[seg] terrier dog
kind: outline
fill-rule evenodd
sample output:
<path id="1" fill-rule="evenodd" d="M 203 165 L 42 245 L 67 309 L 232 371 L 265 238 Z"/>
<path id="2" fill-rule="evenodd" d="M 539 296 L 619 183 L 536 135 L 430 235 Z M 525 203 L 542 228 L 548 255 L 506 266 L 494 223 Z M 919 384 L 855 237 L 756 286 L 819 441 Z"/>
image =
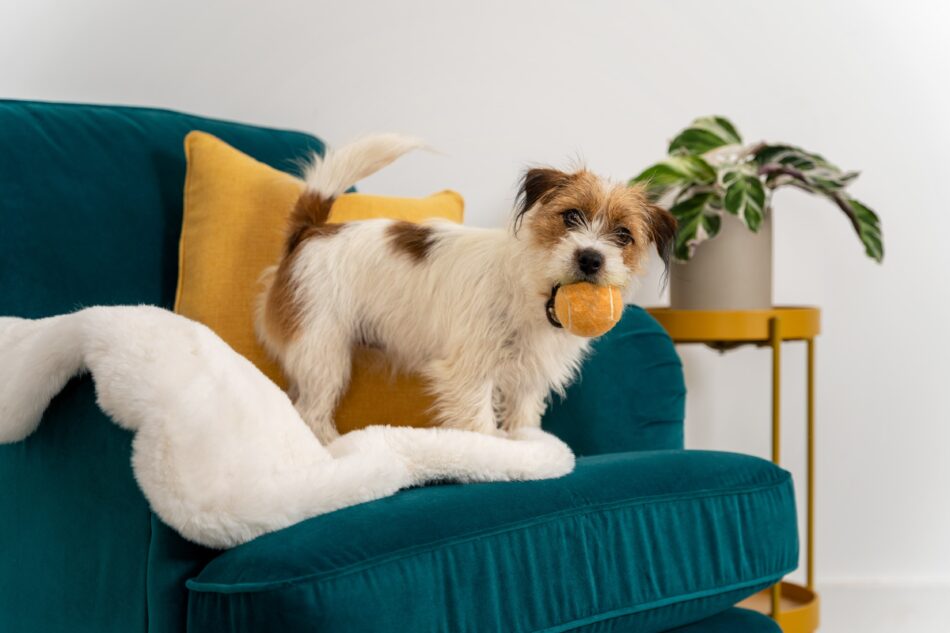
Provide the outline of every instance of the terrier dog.
<path id="1" fill-rule="evenodd" d="M 364 139 L 314 158 L 305 171 L 306 188 L 292 209 L 282 260 L 266 272 L 256 322 L 258 336 L 289 377 L 296 408 L 320 440 L 327 443 L 339 436 L 332 420 L 335 408 L 348 383 L 354 345 L 379 346 L 395 368 L 424 376 L 434 396 L 434 416 L 442 426 L 488 433 L 539 426 L 550 392 L 562 394 L 578 370 L 591 342 L 562 330 L 551 308 L 553 294 L 560 285 L 582 281 L 625 288 L 641 270 L 651 245 L 655 245 L 667 267 L 677 224 L 668 212 L 650 203 L 641 189 L 610 183 L 583 168 L 569 173 L 547 168 L 531 168 L 523 175 L 512 224 L 508 230 L 471 228 L 440 220 L 417 224 L 400 221 L 374 220 L 329 225 L 327 221 L 334 199 L 358 181 L 422 144 L 417 140 L 392 134 Z"/>

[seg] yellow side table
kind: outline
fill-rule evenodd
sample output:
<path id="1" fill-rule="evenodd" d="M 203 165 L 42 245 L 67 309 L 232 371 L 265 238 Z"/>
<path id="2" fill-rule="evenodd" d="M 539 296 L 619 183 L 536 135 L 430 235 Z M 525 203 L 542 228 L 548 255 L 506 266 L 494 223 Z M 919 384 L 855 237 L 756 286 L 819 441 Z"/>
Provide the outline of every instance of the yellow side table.
<path id="1" fill-rule="evenodd" d="M 652 308 L 647 310 L 665 329 L 675 343 L 703 343 L 721 351 L 745 344 L 771 347 L 772 354 L 772 462 L 780 464 L 781 342 L 786 341 L 805 341 L 807 352 L 807 389 L 806 458 L 807 462 L 806 543 L 806 586 L 783 581 L 746 601 L 741 605 L 771 614 L 786 633 L 811 633 L 819 627 L 819 598 L 814 588 L 814 431 L 815 418 L 814 395 L 814 365 L 815 337 L 820 333 L 820 309 L 812 307 L 777 307 L 769 310 L 715 311 Z"/>

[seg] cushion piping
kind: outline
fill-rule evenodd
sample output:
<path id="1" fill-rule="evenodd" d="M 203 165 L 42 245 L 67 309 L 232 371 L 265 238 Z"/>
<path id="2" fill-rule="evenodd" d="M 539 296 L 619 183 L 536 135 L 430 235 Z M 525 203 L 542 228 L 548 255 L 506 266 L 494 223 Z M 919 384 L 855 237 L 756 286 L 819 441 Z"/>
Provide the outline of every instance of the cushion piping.
<path id="1" fill-rule="evenodd" d="M 406 548 L 361 561 L 342 568 L 284 579 L 259 582 L 234 583 L 205 582 L 190 578 L 186 583 L 187 590 L 195 592 L 230 594 L 263 592 L 309 582 L 321 583 L 328 580 L 332 580 L 376 566 L 491 536 L 514 532 L 568 517 L 610 510 L 622 507 L 635 507 L 643 505 L 656 505 L 688 499 L 706 499 L 729 496 L 744 496 L 781 487 L 790 482 L 790 474 L 783 470 L 781 479 L 763 485 L 727 490 L 716 490 L 685 494 L 681 493 L 645 498 L 628 499 L 567 509 L 532 518 L 512 524 L 468 534 L 462 537 L 454 537 Z"/>

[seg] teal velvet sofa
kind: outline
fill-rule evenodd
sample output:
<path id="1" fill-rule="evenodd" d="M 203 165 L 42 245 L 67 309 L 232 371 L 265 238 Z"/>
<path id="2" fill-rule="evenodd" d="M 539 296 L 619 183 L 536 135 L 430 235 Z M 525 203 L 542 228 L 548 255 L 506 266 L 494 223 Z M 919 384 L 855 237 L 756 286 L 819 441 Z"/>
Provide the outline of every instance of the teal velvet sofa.
<path id="1" fill-rule="evenodd" d="M 600 341 L 565 401 L 553 403 L 543 422 L 579 454 L 576 471 L 563 479 L 538 482 L 427 486 L 309 520 L 225 552 L 209 550 L 183 540 L 151 513 L 132 476 L 129 434 L 108 421 L 97 406 L 91 380 L 75 378 L 49 407 L 38 431 L 24 442 L 0 446 L 0 630 L 9 633 L 281 631 L 532 632 L 777 632 L 771 619 L 731 606 L 775 582 L 798 564 L 794 492 L 789 474 L 764 460 L 737 454 L 683 450 L 684 383 L 679 360 L 666 334 L 643 310 L 629 306 L 620 325 Z M 153 109 L 0 101 L 0 314 L 38 318 L 96 304 L 152 304 L 171 308 L 175 286 L 185 164 L 181 142 L 190 129 L 205 130 L 274 167 L 292 171 L 299 157 L 323 145 L 311 135 L 248 126 Z"/>

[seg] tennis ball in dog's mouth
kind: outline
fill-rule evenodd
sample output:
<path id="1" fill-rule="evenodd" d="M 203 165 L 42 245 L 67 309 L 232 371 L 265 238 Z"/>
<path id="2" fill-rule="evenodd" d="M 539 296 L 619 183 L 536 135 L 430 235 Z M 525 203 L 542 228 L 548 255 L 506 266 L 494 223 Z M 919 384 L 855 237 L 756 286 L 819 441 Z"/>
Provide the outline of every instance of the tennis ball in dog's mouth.
<path id="1" fill-rule="evenodd" d="M 623 311 L 623 304 L 620 289 L 613 286 L 601 286 L 585 282 L 581 282 L 559 287 L 554 297 L 554 312 L 559 322 L 565 329 L 578 336 L 585 337 L 598 337 L 612 329 L 620 319 Z"/>

